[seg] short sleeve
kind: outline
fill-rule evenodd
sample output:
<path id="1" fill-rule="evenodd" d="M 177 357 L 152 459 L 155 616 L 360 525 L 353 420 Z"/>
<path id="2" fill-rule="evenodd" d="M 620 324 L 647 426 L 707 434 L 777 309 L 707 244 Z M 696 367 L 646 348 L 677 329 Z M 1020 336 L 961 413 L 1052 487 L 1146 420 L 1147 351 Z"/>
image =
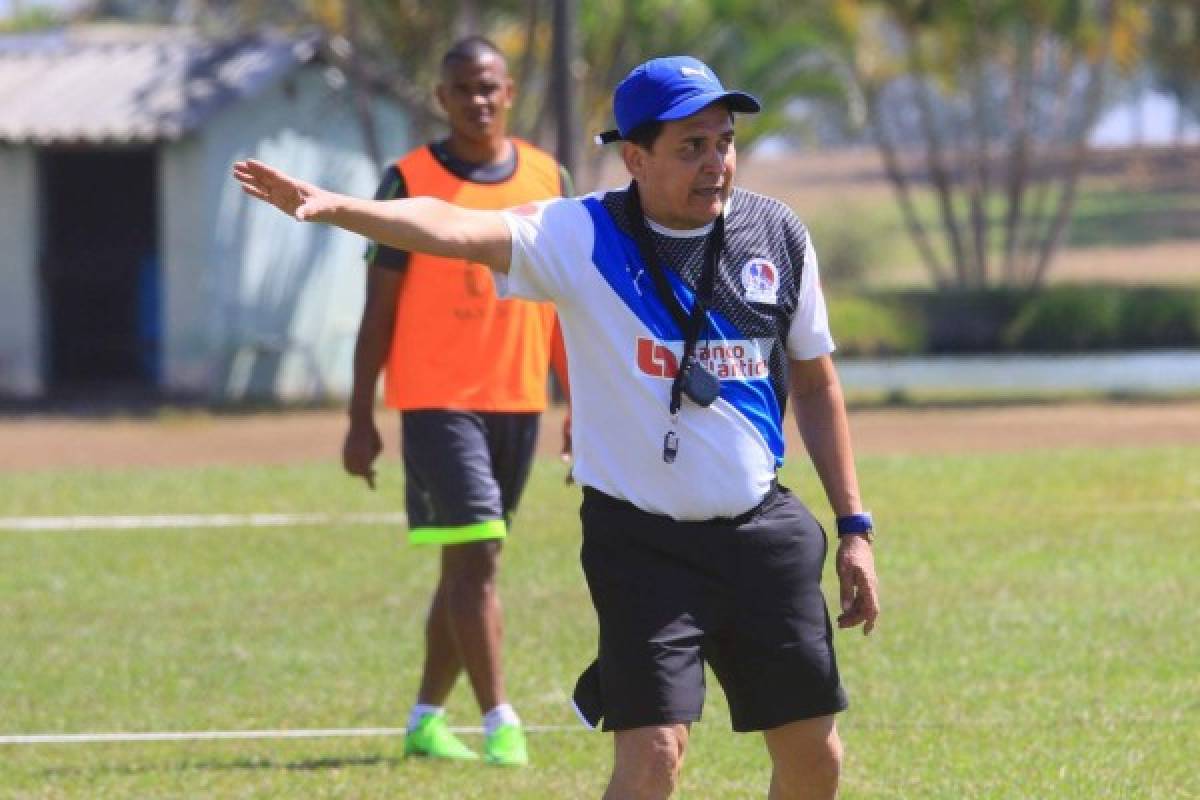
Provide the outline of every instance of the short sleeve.
<path id="1" fill-rule="evenodd" d="M 504 295 L 538 301 L 563 302 L 570 299 L 579 281 L 580 271 L 589 261 L 595 234 L 590 216 L 578 198 L 559 198 L 525 205 L 504 211 L 502 216 L 509 228 L 512 241 L 512 251 L 507 279 L 498 283 L 498 291 Z"/>
<path id="2" fill-rule="evenodd" d="M 403 270 L 408 267 L 409 252 L 392 248 L 372 242 L 368 246 L 365 259 L 369 265 L 392 270 Z M 391 165 L 385 171 L 373 199 L 383 201 L 403 198 L 408 196 L 407 186 L 403 176 L 395 165 Z"/>
<path id="3" fill-rule="evenodd" d="M 797 307 L 788 332 L 787 351 L 790 358 L 797 360 L 808 360 L 832 353 L 835 347 L 829 328 L 827 309 L 820 283 L 818 261 L 810 236 L 807 236 L 805 245 Z"/>

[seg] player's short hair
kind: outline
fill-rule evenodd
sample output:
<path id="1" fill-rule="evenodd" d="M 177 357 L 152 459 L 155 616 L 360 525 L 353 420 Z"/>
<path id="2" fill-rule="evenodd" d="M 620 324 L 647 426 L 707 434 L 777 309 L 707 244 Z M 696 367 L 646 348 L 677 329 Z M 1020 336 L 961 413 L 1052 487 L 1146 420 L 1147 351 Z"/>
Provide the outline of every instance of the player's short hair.
<path id="1" fill-rule="evenodd" d="M 444 73 L 456 64 L 475 62 L 487 56 L 494 56 L 506 63 L 504 55 L 492 41 L 482 35 L 471 35 L 458 40 L 448 49 L 442 59 L 441 67 Z"/>

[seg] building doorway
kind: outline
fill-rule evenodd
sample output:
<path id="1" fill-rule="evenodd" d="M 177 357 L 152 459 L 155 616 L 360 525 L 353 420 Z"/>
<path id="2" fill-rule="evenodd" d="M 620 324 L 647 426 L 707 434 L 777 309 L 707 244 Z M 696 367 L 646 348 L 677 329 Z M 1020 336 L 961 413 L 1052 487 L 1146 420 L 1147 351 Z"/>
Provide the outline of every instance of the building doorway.
<path id="1" fill-rule="evenodd" d="M 40 190 L 42 201 L 42 234 L 41 267 L 48 353 L 48 388 L 52 394 L 103 397 L 158 388 L 159 383 L 161 314 L 158 246 L 157 151 L 153 148 L 121 149 L 48 149 L 39 153 Z"/>

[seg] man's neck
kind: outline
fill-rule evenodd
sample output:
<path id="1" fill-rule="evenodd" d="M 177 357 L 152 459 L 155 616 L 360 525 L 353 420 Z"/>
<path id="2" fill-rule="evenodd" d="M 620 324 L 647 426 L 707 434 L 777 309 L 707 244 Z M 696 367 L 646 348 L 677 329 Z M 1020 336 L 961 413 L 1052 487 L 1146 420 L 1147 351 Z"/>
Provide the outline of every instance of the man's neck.
<path id="1" fill-rule="evenodd" d="M 647 205 L 643 194 L 643 213 L 648 222 L 672 232 L 688 234 L 701 233 L 711 225 L 712 219 L 686 218 L 672 213 L 668 209 L 657 208 L 652 203 Z"/>
<path id="2" fill-rule="evenodd" d="M 445 141 L 445 147 L 448 152 L 457 159 L 476 166 L 486 166 L 502 163 L 510 157 L 512 145 L 508 137 L 479 141 L 473 141 L 452 135 Z"/>

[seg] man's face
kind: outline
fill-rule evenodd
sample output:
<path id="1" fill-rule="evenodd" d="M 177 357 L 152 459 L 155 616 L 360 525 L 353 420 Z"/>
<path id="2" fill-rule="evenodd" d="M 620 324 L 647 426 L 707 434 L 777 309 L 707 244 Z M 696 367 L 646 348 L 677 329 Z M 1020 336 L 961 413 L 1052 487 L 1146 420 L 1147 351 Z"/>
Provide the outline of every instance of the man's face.
<path id="1" fill-rule="evenodd" d="M 474 142 L 488 140 L 506 135 L 507 113 L 512 106 L 514 89 L 503 59 L 493 54 L 485 54 L 476 60 L 452 62 L 444 71 L 436 92 L 439 103 L 447 114 L 449 124 L 454 135 Z"/>
<path id="2" fill-rule="evenodd" d="M 732 115 L 722 103 L 716 103 L 687 118 L 664 123 L 661 133 L 650 151 L 631 143 L 625 143 L 623 154 L 628 170 L 637 181 L 646 213 L 657 222 L 670 228 L 689 229 L 705 226 L 719 215 L 732 190 L 736 161 Z"/>

